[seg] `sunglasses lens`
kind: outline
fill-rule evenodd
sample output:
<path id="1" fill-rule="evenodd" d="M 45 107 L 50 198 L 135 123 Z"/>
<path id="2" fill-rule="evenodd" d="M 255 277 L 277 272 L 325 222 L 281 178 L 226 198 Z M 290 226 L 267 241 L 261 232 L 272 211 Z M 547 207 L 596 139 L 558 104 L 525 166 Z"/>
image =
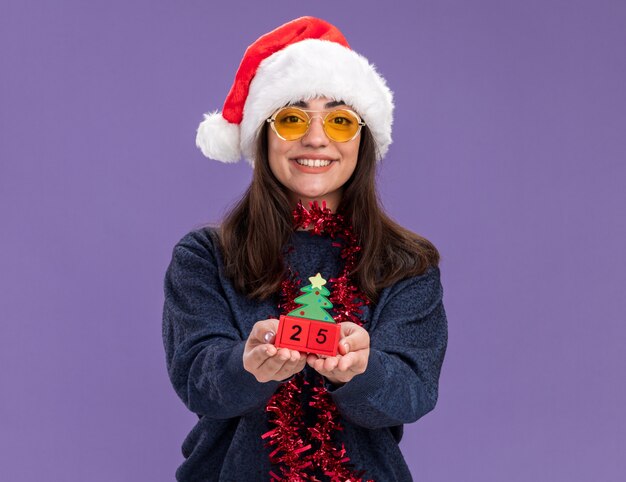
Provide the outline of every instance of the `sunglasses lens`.
<path id="1" fill-rule="evenodd" d="M 278 134 L 285 140 L 295 140 L 301 137 L 306 133 L 308 126 L 308 118 L 305 112 L 295 108 L 285 108 L 278 112 L 274 121 L 274 126 Z"/>
<path id="2" fill-rule="evenodd" d="M 291 141 L 299 139 L 305 135 L 309 126 L 309 118 L 306 112 L 300 109 L 291 107 L 286 107 L 277 112 L 274 118 L 273 126 L 277 134 L 285 140 Z M 338 142 L 346 142 L 351 140 L 356 136 L 360 129 L 359 119 L 355 114 L 350 111 L 344 110 L 336 110 L 328 113 L 324 120 L 324 130 L 327 136 L 332 140 Z"/>
<path id="3" fill-rule="evenodd" d="M 345 110 L 337 110 L 329 113 L 326 118 L 324 127 L 328 137 L 337 142 L 345 142 L 354 138 L 360 129 L 359 120 L 353 113 Z"/>

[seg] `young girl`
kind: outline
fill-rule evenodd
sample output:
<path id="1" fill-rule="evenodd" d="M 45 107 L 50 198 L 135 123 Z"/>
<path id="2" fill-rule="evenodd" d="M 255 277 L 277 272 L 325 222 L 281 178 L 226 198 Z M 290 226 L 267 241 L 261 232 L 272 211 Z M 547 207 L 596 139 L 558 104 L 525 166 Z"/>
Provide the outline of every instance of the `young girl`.
<path id="1" fill-rule="evenodd" d="M 244 157 L 255 167 L 251 186 L 218 229 L 207 227 L 190 232 L 176 246 L 166 275 L 163 332 L 169 375 L 179 397 L 200 419 L 181 446 L 186 460 L 175 473 L 178 481 L 346 480 L 407 481 L 412 479 L 398 446 L 405 423 L 414 422 L 436 406 L 439 376 L 447 344 L 447 326 L 438 267 L 439 253 L 429 241 L 397 225 L 380 208 L 375 189 L 375 168 L 391 143 L 392 93 L 368 60 L 351 50 L 342 34 L 331 24 L 303 16 L 261 37 L 247 49 L 221 113 L 208 114 L 198 130 L 197 143 L 207 157 L 230 163 Z M 322 356 L 274 346 L 281 316 L 299 306 L 294 300 L 307 285 L 329 288 L 333 319 L 341 325 L 337 356 Z"/>

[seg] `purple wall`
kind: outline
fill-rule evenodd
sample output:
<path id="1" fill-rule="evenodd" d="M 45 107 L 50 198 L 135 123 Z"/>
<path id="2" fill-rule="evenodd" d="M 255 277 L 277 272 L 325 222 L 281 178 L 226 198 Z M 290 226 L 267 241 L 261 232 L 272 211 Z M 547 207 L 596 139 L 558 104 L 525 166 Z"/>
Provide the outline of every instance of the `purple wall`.
<path id="1" fill-rule="evenodd" d="M 418 482 L 474 481 L 496 482 L 617 480 L 626 473 L 626 388 L 623 381 L 625 323 L 626 167 L 626 4 L 622 1 L 410 1 L 384 8 L 377 2 L 317 2 L 305 9 L 302 2 L 248 2 L 62 1 L 3 0 L 0 12 L 0 366 L 0 479 L 14 481 L 170 481 L 182 458 L 179 447 L 194 421 L 168 383 L 161 337 L 162 278 L 176 240 L 196 225 L 217 220 L 244 189 L 252 173 L 246 164 L 227 166 L 204 159 L 194 145 L 195 130 L 203 112 L 221 107 L 245 47 L 261 34 L 287 20 L 305 14 L 321 16 L 341 27 L 353 47 L 375 62 L 396 94 L 395 141 L 381 169 L 380 190 L 387 209 L 398 221 L 432 240 L 440 248 L 450 337 L 437 410 L 407 428 L 402 447 Z"/>

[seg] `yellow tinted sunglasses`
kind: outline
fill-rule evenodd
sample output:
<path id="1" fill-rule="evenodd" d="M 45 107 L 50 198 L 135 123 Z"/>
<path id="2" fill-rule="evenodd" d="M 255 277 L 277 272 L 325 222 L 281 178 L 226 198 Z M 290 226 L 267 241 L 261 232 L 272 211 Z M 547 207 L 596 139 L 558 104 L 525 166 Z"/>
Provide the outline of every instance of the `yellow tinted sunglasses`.
<path id="1" fill-rule="evenodd" d="M 302 138 L 308 131 L 313 118 L 317 116 L 310 117 L 309 113 L 318 113 L 324 116 L 319 116 L 322 120 L 323 129 L 328 138 L 336 142 L 347 142 L 353 140 L 359 133 L 362 127 L 366 125 L 356 113 L 347 109 L 341 109 L 329 111 L 319 111 L 307 110 L 288 106 L 277 110 L 266 122 L 270 123 L 271 127 L 278 137 L 287 141 L 293 141 Z"/>

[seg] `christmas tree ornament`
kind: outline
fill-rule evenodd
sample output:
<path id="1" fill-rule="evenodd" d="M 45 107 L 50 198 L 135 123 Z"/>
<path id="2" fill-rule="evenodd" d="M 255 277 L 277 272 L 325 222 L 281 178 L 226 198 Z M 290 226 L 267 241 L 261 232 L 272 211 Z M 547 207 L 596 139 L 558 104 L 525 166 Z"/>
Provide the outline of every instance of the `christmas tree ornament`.
<path id="1" fill-rule="evenodd" d="M 338 343 L 340 335 L 340 327 L 327 310 L 333 307 L 329 299 L 330 291 L 324 286 L 327 282 L 318 272 L 317 275 L 309 278 L 310 284 L 301 288 L 302 295 L 296 298 L 294 302 L 302 305 L 286 314 L 280 316 L 278 332 L 276 337 L 275 346 L 279 348 L 287 348 L 320 355 L 336 356 L 338 352 Z"/>

